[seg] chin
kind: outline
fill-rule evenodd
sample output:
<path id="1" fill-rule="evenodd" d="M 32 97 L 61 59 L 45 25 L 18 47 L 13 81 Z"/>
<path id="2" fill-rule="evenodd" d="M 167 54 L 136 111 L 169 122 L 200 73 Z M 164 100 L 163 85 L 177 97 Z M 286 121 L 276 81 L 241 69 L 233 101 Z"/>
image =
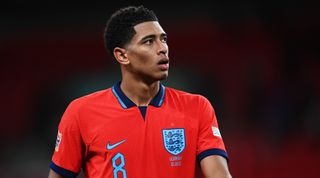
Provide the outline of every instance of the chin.
<path id="1" fill-rule="evenodd" d="M 150 84 L 151 83 L 158 81 L 161 81 L 167 79 L 168 75 L 168 74 L 167 70 L 166 72 L 163 72 L 147 76 L 145 76 L 146 82 L 147 80 Z"/>
<path id="2" fill-rule="evenodd" d="M 162 77 L 164 78 L 159 79 L 159 81 L 162 81 L 167 79 L 167 77 Z"/>
<path id="3" fill-rule="evenodd" d="M 167 79 L 168 75 L 160 75 L 162 76 L 157 76 L 153 78 L 153 81 L 161 81 Z"/>
<path id="4" fill-rule="evenodd" d="M 159 78 L 159 80 L 163 80 L 167 79 L 168 75 L 168 73 L 164 73 L 166 74 L 162 74 Z"/>

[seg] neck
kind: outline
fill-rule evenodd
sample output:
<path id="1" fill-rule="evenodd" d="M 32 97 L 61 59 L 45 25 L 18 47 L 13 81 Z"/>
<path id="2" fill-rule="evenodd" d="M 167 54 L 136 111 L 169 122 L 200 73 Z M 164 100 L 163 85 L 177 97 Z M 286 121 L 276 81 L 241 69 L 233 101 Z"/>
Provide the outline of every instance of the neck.
<path id="1" fill-rule="evenodd" d="M 120 87 L 124 94 L 132 101 L 138 106 L 147 106 L 156 95 L 158 93 L 159 89 L 159 85 L 160 81 L 156 81 L 152 83 L 147 83 L 140 80 L 136 80 L 132 78 L 128 79 L 127 79 L 124 77 L 121 82 Z"/>

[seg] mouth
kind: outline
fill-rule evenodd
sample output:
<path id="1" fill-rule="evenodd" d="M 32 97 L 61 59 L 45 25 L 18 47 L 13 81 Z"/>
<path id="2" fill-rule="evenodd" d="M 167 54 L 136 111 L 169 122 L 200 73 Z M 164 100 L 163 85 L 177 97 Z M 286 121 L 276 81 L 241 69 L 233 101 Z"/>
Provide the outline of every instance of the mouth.
<path id="1" fill-rule="evenodd" d="M 162 59 L 157 63 L 160 65 L 164 64 L 168 64 L 169 63 L 169 59 L 168 58 L 164 58 Z"/>
<path id="2" fill-rule="evenodd" d="M 161 59 L 158 63 L 159 67 L 160 65 L 161 70 L 166 71 L 164 70 L 168 70 L 169 66 L 169 59 L 168 58 L 165 58 Z"/>

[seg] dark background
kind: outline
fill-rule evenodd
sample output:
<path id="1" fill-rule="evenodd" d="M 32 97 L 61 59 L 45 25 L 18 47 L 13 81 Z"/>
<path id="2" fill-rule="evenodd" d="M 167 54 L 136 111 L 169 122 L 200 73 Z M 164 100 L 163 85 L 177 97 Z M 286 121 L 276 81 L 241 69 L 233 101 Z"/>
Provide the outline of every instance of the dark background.
<path id="1" fill-rule="evenodd" d="M 6 0 L 1 2 L 0 45 L 1 58 L 0 63 L 1 82 L 0 93 L 1 100 L 0 149 L 0 178 L 16 177 L 33 178 L 47 177 L 48 167 L 54 147 L 58 123 L 68 103 L 77 97 L 112 86 L 114 82 L 120 79 L 119 67 L 105 51 L 103 44 L 103 31 L 107 19 L 113 11 L 123 6 L 143 4 L 156 12 L 164 29 L 168 33 L 171 64 L 169 78 L 165 81 L 166 85 L 189 92 L 203 94 L 212 102 L 219 120 L 220 127 L 230 158 L 229 166 L 233 177 L 250 178 L 280 178 L 319 177 L 320 145 L 320 81 L 319 77 L 320 61 L 319 39 L 320 25 L 320 5 L 306 1 L 294 1 L 274 0 L 262 2 L 253 1 L 197 1 L 192 3 L 168 1 L 145 2 L 141 1 L 74 1 Z"/>

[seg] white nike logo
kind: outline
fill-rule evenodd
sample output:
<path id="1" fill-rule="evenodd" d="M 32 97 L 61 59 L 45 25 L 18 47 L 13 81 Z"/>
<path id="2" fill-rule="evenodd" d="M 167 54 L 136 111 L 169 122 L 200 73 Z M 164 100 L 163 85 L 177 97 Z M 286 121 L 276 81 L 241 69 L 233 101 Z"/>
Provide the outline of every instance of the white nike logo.
<path id="1" fill-rule="evenodd" d="M 112 144 L 108 143 L 106 147 L 108 149 L 106 150 L 111 150 L 121 144 L 126 141 L 126 140 L 127 139 L 123 140 L 114 144 Z"/>

